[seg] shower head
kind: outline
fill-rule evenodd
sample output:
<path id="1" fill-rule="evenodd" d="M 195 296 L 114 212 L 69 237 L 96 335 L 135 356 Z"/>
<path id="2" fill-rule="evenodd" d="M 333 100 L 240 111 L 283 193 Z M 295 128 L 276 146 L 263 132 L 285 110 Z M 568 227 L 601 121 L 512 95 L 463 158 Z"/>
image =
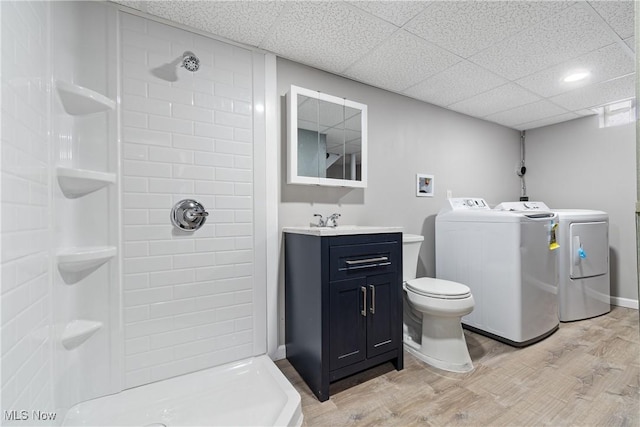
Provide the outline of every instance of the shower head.
<path id="1" fill-rule="evenodd" d="M 200 62 L 196 55 L 192 52 L 186 51 L 183 55 L 182 64 L 181 66 L 185 68 L 187 70 L 193 72 L 198 71 L 198 70 L 200 66 Z"/>
<path id="2" fill-rule="evenodd" d="M 181 56 L 168 63 L 166 63 L 154 68 L 150 71 L 152 75 L 166 81 L 173 82 L 178 81 L 178 73 L 177 75 L 178 66 L 182 67 L 189 71 L 194 72 L 198 70 L 200 66 L 200 62 L 196 55 L 189 51 L 185 51 Z"/>

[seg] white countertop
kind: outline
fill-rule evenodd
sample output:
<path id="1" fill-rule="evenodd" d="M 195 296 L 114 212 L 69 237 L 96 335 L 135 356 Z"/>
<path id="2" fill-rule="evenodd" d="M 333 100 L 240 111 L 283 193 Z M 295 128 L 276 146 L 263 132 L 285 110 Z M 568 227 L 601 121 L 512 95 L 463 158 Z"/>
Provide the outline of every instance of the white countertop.
<path id="1" fill-rule="evenodd" d="M 347 235 L 368 234 L 391 233 L 398 233 L 403 232 L 403 227 L 397 226 L 366 226 L 344 225 L 340 225 L 336 227 L 314 227 L 310 226 L 288 227 L 284 227 L 282 231 L 284 232 L 320 236 L 330 236 Z"/>

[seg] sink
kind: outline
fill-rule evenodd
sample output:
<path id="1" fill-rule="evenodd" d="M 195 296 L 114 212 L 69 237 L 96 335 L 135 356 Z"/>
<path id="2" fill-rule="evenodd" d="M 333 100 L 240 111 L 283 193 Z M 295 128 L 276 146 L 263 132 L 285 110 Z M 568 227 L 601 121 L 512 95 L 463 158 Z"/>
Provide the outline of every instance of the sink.
<path id="1" fill-rule="evenodd" d="M 318 227 L 316 226 L 284 227 L 283 232 L 321 236 L 353 235 L 360 234 L 398 233 L 403 231 L 403 227 L 395 226 L 369 226 L 347 225 L 340 225 L 336 227 Z"/>

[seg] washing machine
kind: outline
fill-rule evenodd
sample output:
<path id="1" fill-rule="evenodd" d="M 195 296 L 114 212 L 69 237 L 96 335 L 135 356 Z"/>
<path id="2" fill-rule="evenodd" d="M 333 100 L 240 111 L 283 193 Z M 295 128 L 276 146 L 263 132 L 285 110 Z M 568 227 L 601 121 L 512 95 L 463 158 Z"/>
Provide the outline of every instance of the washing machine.
<path id="1" fill-rule="evenodd" d="M 558 329 L 558 256 L 553 235 L 558 223 L 556 213 L 539 208 L 535 209 L 498 206 L 492 210 L 483 198 L 452 198 L 436 217 L 436 277 L 466 284 L 470 289 L 475 301 L 475 307 L 472 313 L 462 318 L 463 327 L 518 347 L 522 347 L 544 339 Z"/>
<path id="2" fill-rule="evenodd" d="M 559 222 L 558 239 L 559 247 L 559 287 L 558 292 L 559 314 L 559 321 L 566 322 L 587 319 L 608 313 L 611 309 L 610 302 L 609 242 L 608 235 L 609 218 L 606 212 L 595 210 L 571 209 L 549 209 L 543 202 L 536 202 L 541 209 L 554 211 L 558 216 Z"/>

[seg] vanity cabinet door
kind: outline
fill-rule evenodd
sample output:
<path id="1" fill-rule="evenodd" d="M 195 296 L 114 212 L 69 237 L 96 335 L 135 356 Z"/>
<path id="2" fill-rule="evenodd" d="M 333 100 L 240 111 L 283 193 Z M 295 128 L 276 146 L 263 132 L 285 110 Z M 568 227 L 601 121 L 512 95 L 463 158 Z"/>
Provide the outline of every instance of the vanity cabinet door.
<path id="1" fill-rule="evenodd" d="M 399 317 L 398 302 L 397 279 L 395 274 L 373 275 L 366 278 L 368 297 L 367 330 L 367 357 L 373 357 L 399 347 L 398 327 Z"/>
<path id="2" fill-rule="evenodd" d="M 329 307 L 330 329 L 330 370 L 338 369 L 365 360 L 367 344 L 366 323 L 368 312 L 368 298 L 365 277 L 359 278 L 330 282 L 330 300 Z"/>
<path id="3" fill-rule="evenodd" d="M 398 331 L 399 314 L 397 306 L 397 292 L 394 274 L 385 274 L 331 282 L 330 286 L 330 370 L 338 369 L 382 354 L 397 348 L 399 344 Z"/>

